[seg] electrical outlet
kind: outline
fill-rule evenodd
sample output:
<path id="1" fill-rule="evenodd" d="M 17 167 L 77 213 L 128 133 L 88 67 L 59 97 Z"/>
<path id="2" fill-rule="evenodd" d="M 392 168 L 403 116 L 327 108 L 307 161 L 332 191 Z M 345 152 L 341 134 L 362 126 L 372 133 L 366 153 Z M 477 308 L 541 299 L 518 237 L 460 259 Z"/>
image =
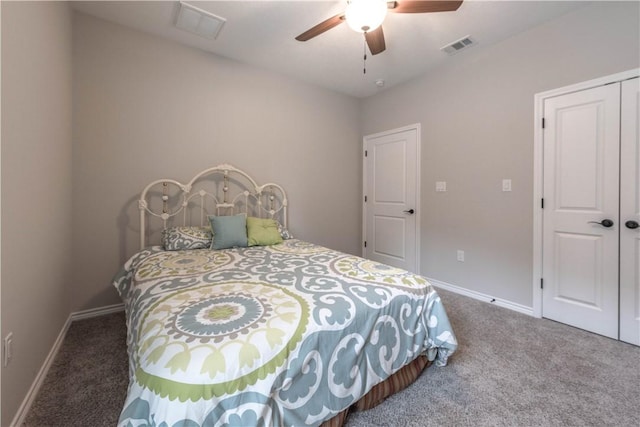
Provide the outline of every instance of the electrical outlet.
<path id="1" fill-rule="evenodd" d="M 446 192 L 446 182 L 444 181 L 440 181 L 436 182 L 436 192 Z"/>
<path id="2" fill-rule="evenodd" d="M 508 192 L 512 191 L 512 184 L 511 179 L 503 179 L 502 182 L 502 191 L 504 192 Z"/>
<path id="3" fill-rule="evenodd" d="M 457 261 L 462 262 L 464 262 L 465 254 L 463 250 L 457 250 Z"/>
<path id="4" fill-rule="evenodd" d="M 12 342 L 13 334 L 12 332 L 9 332 L 6 336 L 3 341 L 3 367 L 7 367 L 13 356 Z"/>

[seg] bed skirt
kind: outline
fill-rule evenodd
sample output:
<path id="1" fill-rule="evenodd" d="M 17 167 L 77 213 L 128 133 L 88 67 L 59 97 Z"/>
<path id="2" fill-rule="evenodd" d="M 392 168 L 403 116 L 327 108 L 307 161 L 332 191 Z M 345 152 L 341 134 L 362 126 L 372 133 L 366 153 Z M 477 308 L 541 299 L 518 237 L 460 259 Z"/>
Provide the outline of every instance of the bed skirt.
<path id="1" fill-rule="evenodd" d="M 402 390 L 415 381 L 422 372 L 429 364 L 429 362 L 426 356 L 420 356 L 412 362 L 402 368 L 386 380 L 376 385 L 364 396 L 360 400 L 350 407 L 342 411 L 332 418 L 322 423 L 320 427 L 342 427 L 347 418 L 349 411 L 354 410 L 361 411 L 370 409 L 381 403 L 388 397 Z"/>

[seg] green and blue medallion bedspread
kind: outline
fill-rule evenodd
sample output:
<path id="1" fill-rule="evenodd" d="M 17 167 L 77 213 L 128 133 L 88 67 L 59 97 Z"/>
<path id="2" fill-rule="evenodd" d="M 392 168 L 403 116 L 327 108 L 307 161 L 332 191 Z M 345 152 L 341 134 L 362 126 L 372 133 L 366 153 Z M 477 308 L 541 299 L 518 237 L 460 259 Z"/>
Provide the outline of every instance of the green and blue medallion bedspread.
<path id="1" fill-rule="evenodd" d="M 422 354 L 442 366 L 458 345 L 439 296 L 425 279 L 405 271 L 294 239 L 274 246 L 214 250 L 163 251 L 161 247 L 152 247 L 134 255 L 115 278 L 114 283 L 125 303 L 127 316 L 130 381 L 127 398 L 119 422 L 119 426 L 259 426 L 318 425 L 356 402 L 373 387 Z"/>

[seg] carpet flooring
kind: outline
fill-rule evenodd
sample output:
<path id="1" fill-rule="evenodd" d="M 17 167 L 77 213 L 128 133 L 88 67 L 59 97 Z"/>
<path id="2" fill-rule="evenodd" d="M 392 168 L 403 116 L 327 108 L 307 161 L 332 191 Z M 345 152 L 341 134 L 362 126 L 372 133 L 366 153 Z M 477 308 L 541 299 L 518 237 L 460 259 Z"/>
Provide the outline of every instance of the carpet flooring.
<path id="1" fill-rule="evenodd" d="M 346 427 L 373 426 L 606 426 L 640 427 L 640 348 L 544 319 L 538 319 L 439 289 L 460 344 L 446 367 L 431 366 L 409 387 L 371 410 L 350 413 Z M 33 405 L 23 425 L 28 427 L 115 426 L 125 398 L 128 380 L 125 320 L 122 312 L 73 323 Z"/>

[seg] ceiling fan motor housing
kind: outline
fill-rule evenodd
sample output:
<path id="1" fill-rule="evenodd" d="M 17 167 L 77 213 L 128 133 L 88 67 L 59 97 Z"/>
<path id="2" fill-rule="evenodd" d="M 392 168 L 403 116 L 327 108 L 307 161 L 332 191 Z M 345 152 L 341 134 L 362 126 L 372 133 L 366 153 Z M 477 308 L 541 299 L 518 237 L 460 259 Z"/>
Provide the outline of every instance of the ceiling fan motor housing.
<path id="1" fill-rule="evenodd" d="M 383 0 L 351 0 L 348 3 L 345 13 L 346 22 L 353 30 L 362 33 L 372 31 L 378 28 L 383 22 L 387 12 L 387 2 Z"/>

